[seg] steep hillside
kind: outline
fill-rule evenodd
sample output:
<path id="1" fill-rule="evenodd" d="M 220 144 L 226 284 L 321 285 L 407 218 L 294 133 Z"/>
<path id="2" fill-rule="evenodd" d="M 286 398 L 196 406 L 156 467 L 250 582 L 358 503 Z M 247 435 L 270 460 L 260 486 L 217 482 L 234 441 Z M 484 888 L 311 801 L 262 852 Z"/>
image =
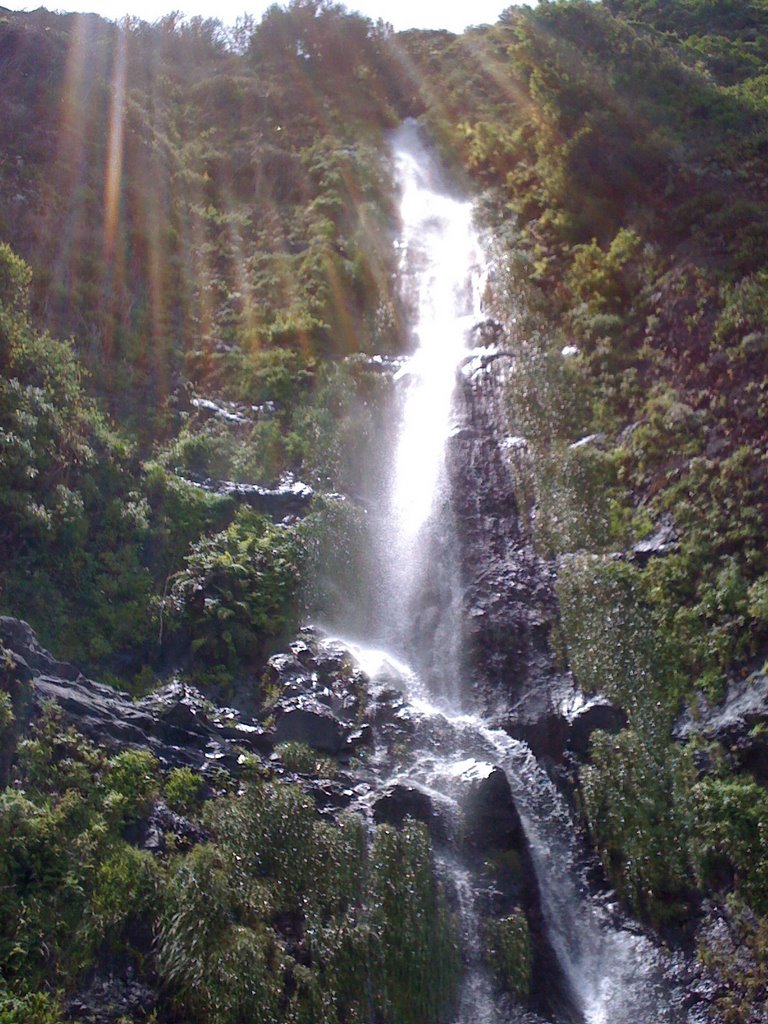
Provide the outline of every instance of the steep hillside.
<path id="1" fill-rule="evenodd" d="M 93 16 L 9 15 L 0 22 L 0 72 L 3 82 L 0 176 L 0 235 L 32 267 L 31 281 L 10 250 L 4 253 L 4 370 L 16 383 L 3 404 L 7 457 L 2 470 L 5 557 L 0 588 L 4 610 L 27 617 L 60 652 L 129 677 L 158 659 L 159 604 L 190 545 L 203 535 L 220 537 L 199 556 L 210 566 L 226 544 L 255 541 L 267 529 L 244 513 L 231 526 L 239 499 L 216 485 L 223 480 L 272 488 L 291 485 L 291 476 L 328 490 L 345 490 L 343 456 L 335 438 L 364 369 L 339 360 L 356 352 L 389 352 L 397 343 L 390 175 L 382 162 L 382 131 L 396 120 L 397 89 L 382 54 L 386 31 L 329 5 L 303 4 L 228 35 L 215 21 L 110 24 Z M 99 407 L 110 424 L 111 440 L 94 455 L 94 426 L 84 423 Z M 251 609 L 242 624 L 247 650 L 264 655 Z M 61 415 L 80 416 L 76 424 L 43 422 Z M 72 339 L 68 350 L 39 332 Z M 270 636 L 284 619 L 267 617 Z M 40 407 L 42 390 L 54 413 Z"/>
<path id="2" fill-rule="evenodd" d="M 278 658 L 310 607 L 357 598 L 362 469 L 386 428 L 390 359 L 402 351 L 406 309 L 396 287 L 396 199 L 385 133 L 407 116 L 418 117 L 463 189 L 475 194 L 491 257 L 486 331 L 510 360 L 500 404 L 520 534 L 547 581 L 547 658 L 627 719 L 555 771 L 600 862 L 593 884 L 613 888 L 625 910 L 679 953 L 691 1021 L 764 1022 L 768 971 L 768 550 L 768 0 L 548 0 L 462 34 L 391 30 L 324 0 L 299 0 L 230 29 L 201 19 L 111 24 L 93 15 L 3 14 L 0 34 L 0 614 L 26 619 L 63 666 L 5 619 L 0 704 L 0 1023 L 264 1021 L 402 1024 L 452 1020 L 458 973 L 456 916 L 422 824 L 393 829 L 385 816 L 368 844 L 357 818 L 341 815 L 356 788 L 377 785 L 365 738 L 379 729 L 389 768 L 413 740 L 412 722 L 390 688 L 368 695 L 352 662 L 306 633 Z M 549 954 L 531 947 L 527 851 L 519 845 L 481 854 L 520 899 L 504 891 L 483 932 L 484 954 L 506 1007 L 523 1005 Z M 140 698 L 144 739 L 123 743 L 45 705 L 47 675 L 73 682 L 81 669 Z M 282 690 L 315 701 L 320 680 L 348 715 L 337 745 L 278 736 Z M 220 751 L 206 769 L 168 754 L 179 728 L 192 748 Z M 412 794 L 395 794 L 411 816 L 435 825 Z M 173 673 L 171 696 L 145 697 Z M 329 550 L 336 562 L 331 578 L 320 569 Z"/>
<path id="3" fill-rule="evenodd" d="M 630 729 L 595 743 L 590 764 L 579 770 L 579 804 L 610 881 L 634 911 L 673 935 L 696 926 L 703 896 L 728 897 L 728 911 L 707 903 L 696 940 L 723 988 L 716 1002 L 729 1020 L 762 1020 L 763 999 L 765 906 L 763 840 L 768 814 L 763 740 L 768 568 L 764 539 L 768 489 L 766 450 L 768 204 L 766 53 L 768 4 L 692 2 L 673 3 L 554 3 L 505 12 L 498 25 L 454 39 L 411 36 L 407 45 L 428 86 L 422 90 L 429 120 L 447 154 L 457 155 L 483 191 L 479 204 L 495 241 L 494 307 L 517 357 L 509 381 L 508 412 L 518 490 L 536 546 L 557 566 L 561 652 L 585 689 L 607 693 L 629 713 Z M 740 947 L 741 968 L 731 964 Z"/>

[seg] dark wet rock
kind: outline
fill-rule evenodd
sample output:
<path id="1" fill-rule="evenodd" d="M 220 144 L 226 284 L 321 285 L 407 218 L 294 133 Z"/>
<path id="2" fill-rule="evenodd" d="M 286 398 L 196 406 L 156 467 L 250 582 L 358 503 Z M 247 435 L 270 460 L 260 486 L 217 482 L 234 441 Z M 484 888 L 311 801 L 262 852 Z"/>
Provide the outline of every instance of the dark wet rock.
<path id="1" fill-rule="evenodd" d="M 631 558 L 643 568 L 653 557 L 663 557 L 674 552 L 679 546 L 676 532 L 670 520 L 664 520 L 653 535 L 635 544 L 631 550 Z"/>
<path id="2" fill-rule="evenodd" d="M 374 732 L 370 723 L 365 723 L 349 734 L 348 741 L 351 747 L 354 748 L 373 745 L 375 738 Z"/>
<path id="3" fill-rule="evenodd" d="M 60 708 L 66 721 L 92 740 L 110 747 L 121 748 L 140 746 L 160 747 L 160 742 L 153 739 L 155 723 L 151 716 L 137 707 L 127 694 L 88 679 L 81 675 L 74 679 L 65 679 L 44 675 L 34 677 L 33 684 L 36 702 L 52 701 Z M 192 746 L 199 746 L 195 737 Z"/>
<path id="4" fill-rule="evenodd" d="M 363 707 L 367 692 L 366 677 L 355 665 L 347 648 L 338 642 L 323 639 L 310 630 L 304 630 L 290 646 L 290 654 L 279 654 L 270 659 L 264 677 L 265 684 L 278 692 L 279 696 L 268 712 L 277 719 L 276 743 L 288 738 L 299 740 L 326 752 L 335 754 L 347 745 L 349 735 L 360 726 Z M 363 736 L 357 735 L 356 742 L 360 742 Z"/>
<path id="5" fill-rule="evenodd" d="M 207 835 L 204 830 L 193 822 L 169 809 L 165 803 L 160 801 L 154 804 L 149 814 L 138 821 L 130 823 L 125 829 L 124 839 L 141 849 L 157 854 L 165 853 L 168 848 L 168 835 L 173 837 L 172 847 L 174 851 L 188 849 L 197 844 L 206 841 Z"/>
<path id="6" fill-rule="evenodd" d="M 380 727 L 389 724 L 396 724 L 404 725 L 412 720 L 412 715 L 410 707 L 399 690 L 391 688 L 384 688 L 378 692 L 367 708 L 367 718 L 375 725 Z"/>
<path id="7" fill-rule="evenodd" d="M 466 657 L 473 670 L 479 696 L 489 711 L 506 702 L 511 705 L 538 682 L 546 681 L 555 673 L 548 639 L 557 612 L 551 570 L 535 553 L 519 514 L 512 461 L 503 441 L 510 432 L 503 407 L 507 360 L 494 360 L 483 373 L 459 374 L 455 408 L 457 428 L 448 441 L 447 458 L 454 500 L 454 512 L 461 553 L 466 631 Z"/>
<path id="8" fill-rule="evenodd" d="M 276 488 L 267 488 L 256 485 L 189 476 L 184 479 L 189 483 L 211 493 L 230 498 L 238 504 L 245 505 L 278 521 L 291 517 L 306 515 L 314 497 L 313 489 L 306 484 L 296 481 L 289 481 Z"/>
<path id="9" fill-rule="evenodd" d="M 534 684 L 512 707 L 500 723 L 510 736 L 526 742 L 538 759 L 557 764 L 562 762 L 568 748 L 570 729 L 566 709 L 576 698 L 576 687 L 571 677 L 559 677 Z"/>
<path id="10" fill-rule="evenodd" d="M 372 806 L 374 820 L 378 823 L 387 823 L 400 826 L 409 818 L 421 822 L 426 825 L 434 841 L 444 842 L 448 832 L 445 821 L 436 808 L 430 795 L 420 787 L 413 784 L 395 783 L 386 787 L 376 799 Z"/>
<path id="11" fill-rule="evenodd" d="M 535 1013 L 526 1011 L 518 1006 L 510 1005 L 508 1010 L 505 1014 L 504 1020 L 511 1024 L 550 1024 L 547 1018 L 542 1017 Z"/>
<path id="12" fill-rule="evenodd" d="M 312 638 L 310 633 L 305 635 L 294 641 L 289 645 L 293 657 L 297 663 L 305 668 L 314 670 L 316 668 L 317 654 L 317 648 L 315 643 L 310 641 Z"/>
<path id="13" fill-rule="evenodd" d="M 505 336 L 505 330 L 503 324 L 497 320 L 492 318 L 488 318 L 473 325 L 470 332 L 470 336 L 476 343 L 485 344 L 496 343 Z"/>
<path id="14" fill-rule="evenodd" d="M 558 764 L 563 761 L 567 749 L 569 731 L 568 722 L 562 714 L 550 712 L 544 715 L 525 721 L 515 720 L 506 728 L 510 735 L 527 743 L 537 759 Z"/>
<path id="15" fill-rule="evenodd" d="M 59 662 L 42 648 L 30 627 L 19 620 L 4 618 L 0 621 L 0 642 L 9 653 L 7 659 L 22 676 L 26 720 L 38 711 L 44 702 L 51 701 L 59 707 L 65 722 L 96 743 L 113 750 L 147 748 L 167 767 L 187 766 L 201 771 L 214 764 L 222 764 L 231 770 L 237 766 L 240 748 L 261 752 L 271 749 L 271 739 L 257 723 L 242 721 L 235 709 L 217 709 L 198 690 L 175 680 L 136 703 L 128 694 L 87 678 L 71 665 Z M 12 681 L 4 683 L 13 694 Z M 14 697 L 14 711 L 19 709 Z"/>
<path id="16" fill-rule="evenodd" d="M 116 1024 L 120 1021 L 130 1020 L 139 1022 L 147 1020 L 156 1008 L 157 1000 L 157 993 L 136 978 L 130 969 L 122 976 L 110 975 L 94 979 L 86 989 L 78 993 L 66 1003 L 66 1019 L 74 1020 L 81 1024 Z"/>
<path id="17" fill-rule="evenodd" d="M 607 436 L 603 433 L 594 433 L 583 437 L 568 446 L 570 450 L 577 450 L 589 447 L 603 449 L 607 446 Z"/>
<path id="18" fill-rule="evenodd" d="M 312 779 L 303 781 L 303 787 L 313 798 L 318 811 L 329 816 L 333 816 L 339 812 L 348 808 L 357 795 L 348 781 L 332 779 Z"/>
<path id="19" fill-rule="evenodd" d="M 624 711 L 604 698 L 594 697 L 575 712 L 570 718 L 567 745 L 569 750 L 582 760 L 587 759 L 593 734 L 597 731 L 615 735 L 627 727 L 628 719 Z"/>
<path id="20" fill-rule="evenodd" d="M 274 735 L 275 743 L 294 741 L 304 743 L 316 750 L 333 755 L 338 754 L 346 744 L 348 731 L 330 708 L 313 697 L 304 695 L 281 700 L 270 710 L 276 720 Z"/>
<path id="21" fill-rule="evenodd" d="M 705 1024 L 723 1024 L 728 1007 L 739 1006 L 738 1020 L 744 1024 L 764 1024 L 768 1017 L 768 989 L 765 984 L 765 969 L 754 937 L 761 922 L 752 910 L 738 902 L 722 904 L 706 901 L 696 930 L 695 947 L 699 952 L 699 959 L 679 958 L 675 964 L 672 980 L 676 984 L 679 999 L 687 1013 L 685 1020 Z"/>
<path id="22" fill-rule="evenodd" d="M 315 657 L 314 667 L 321 682 L 330 682 L 342 679 L 351 682 L 354 678 L 354 664 L 349 651 L 343 644 L 333 641 L 326 641 L 318 646 Z"/>
<path id="23" fill-rule="evenodd" d="M 527 847 L 524 831 L 512 795 L 506 775 L 500 767 L 493 767 L 487 775 L 468 779 L 461 801 L 465 842 L 473 848 L 482 851 L 494 849 L 522 849 Z"/>
<path id="24" fill-rule="evenodd" d="M 245 414 L 244 410 L 233 403 L 227 403 L 197 396 L 192 396 L 189 401 L 190 407 L 195 409 L 200 419 L 217 419 L 231 426 L 252 426 L 254 421 Z"/>
<path id="25" fill-rule="evenodd" d="M 701 696 L 696 708 L 688 708 L 677 721 L 674 731 L 675 739 L 685 743 L 695 735 L 723 744 L 738 768 L 752 772 L 763 783 L 768 784 L 768 673 L 758 670 L 744 679 L 730 681 L 723 701 L 712 706 Z"/>
<path id="26" fill-rule="evenodd" d="M 406 357 L 381 354 L 367 355 L 356 352 L 353 356 L 345 358 L 344 362 L 354 368 L 362 368 L 374 374 L 386 376 L 393 376 L 402 368 L 406 361 Z"/>
<path id="27" fill-rule="evenodd" d="M 311 679 L 311 675 L 303 664 L 292 654 L 281 653 L 269 658 L 263 677 L 264 682 L 268 685 L 283 687 L 290 682 L 299 682 L 305 686 Z"/>
<path id="28" fill-rule="evenodd" d="M 43 648 L 29 624 L 19 619 L 3 616 L 0 620 L 0 644 L 22 658 L 34 675 L 47 675 L 67 680 L 77 678 L 80 674 L 79 670 L 73 665 L 57 661 L 50 653 Z"/>
<path id="29" fill-rule="evenodd" d="M 615 734 L 627 727 L 627 717 L 624 711 L 599 694 L 585 699 L 579 691 L 570 675 L 553 677 L 550 681 L 534 687 L 518 701 L 502 724 L 510 735 L 527 743 L 536 757 L 554 766 L 562 765 L 574 757 L 580 761 L 588 760 L 592 736 L 597 730 Z"/>
<path id="30" fill-rule="evenodd" d="M 716 759 L 713 755 L 712 751 L 708 749 L 698 749 L 693 752 L 692 760 L 697 773 L 697 777 L 700 779 L 706 776 L 717 774 L 719 767 Z"/>
<path id="31" fill-rule="evenodd" d="M 550 943 L 542 909 L 541 896 L 528 842 L 514 802 L 507 777 L 500 767 L 475 762 L 457 779 L 456 793 L 462 810 L 464 844 L 471 860 L 475 858 L 493 865 L 493 884 L 478 894 L 481 908 L 490 917 L 503 917 L 515 908 L 523 908 L 530 927 L 533 955 L 531 1006 L 534 1010 L 552 1014 L 548 1019 L 573 1020 L 568 1010 L 573 1004 L 566 980 Z"/>

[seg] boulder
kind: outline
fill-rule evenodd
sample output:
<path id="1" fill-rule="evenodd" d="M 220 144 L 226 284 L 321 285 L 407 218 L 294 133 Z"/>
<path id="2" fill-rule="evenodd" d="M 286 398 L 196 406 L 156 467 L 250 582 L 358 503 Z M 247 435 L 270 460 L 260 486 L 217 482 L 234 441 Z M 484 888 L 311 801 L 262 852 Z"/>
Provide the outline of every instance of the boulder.
<path id="1" fill-rule="evenodd" d="M 245 505 L 270 517 L 273 521 L 278 522 L 290 517 L 302 516 L 307 513 L 314 498 L 314 492 L 311 487 L 301 482 L 289 480 L 275 488 L 267 488 L 252 484 L 246 484 L 233 481 L 214 480 L 209 478 L 199 479 L 191 477 L 182 478 L 187 483 L 214 494 L 229 498 L 239 505 Z"/>
<path id="2" fill-rule="evenodd" d="M 463 791 L 459 797 L 463 816 L 463 829 L 465 842 L 472 849 L 485 852 L 495 849 L 526 849 L 526 839 L 520 818 L 514 803 L 510 787 L 505 773 L 501 768 L 487 765 L 479 765 L 465 773 Z"/>
<path id="3" fill-rule="evenodd" d="M 281 700 L 271 709 L 276 721 L 273 737 L 275 743 L 295 741 L 304 743 L 316 750 L 333 755 L 338 754 L 346 744 L 347 736 L 346 728 L 329 707 L 312 697 L 305 695 Z"/>
<path id="4" fill-rule="evenodd" d="M 447 835 L 446 823 L 436 810 L 431 796 L 416 784 L 394 783 L 386 787 L 377 797 L 372 806 L 374 820 L 378 823 L 388 823 L 400 827 L 408 817 L 426 825 L 433 840 L 444 842 Z"/>
<path id="5" fill-rule="evenodd" d="M 22 658 L 34 675 L 47 675 L 65 679 L 75 679 L 81 674 L 77 668 L 69 664 L 57 661 L 39 642 L 30 624 L 18 619 L 4 616 L 0 618 L 0 644 Z"/>
<path id="6" fill-rule="evenodd" d="M 188 849 L 197 844 L 203 842 L 208 838 L 204 830 L 188 819 L 170 810 L 164 802 L 158 801 L 153 805 L 149 814 L 145 817 L 128 825 L 123 836 L 129 843 L 154 854 L 164 854 L 167 849 L 167 836 L 173 836 L 173 852 L 183 849 Z"/>
<path id="7" fill-rule="evenodd" d="M 348 739 L 350 746 L 354 748 L 373 745 L 374 741 L 374 735 L 372 727 L 369 723 L 365 723 L 356 729 L 349 735 Z"/>
<path id="8" fill-rule="evenodd" d="M 567 719 L 563 713 L 548 707 L 536 714 L 523 717 L 516 713 L 505 725 L 506 731 L 514 738 L 524 741 L 538 759 L 550 761 L 555 764 L 562 764 L 568 747 L 569 735 L 569 725 Z"/>
<path id="9" fill-rule="evenodd" d="M 263 680 L 265 684 L 282 688 L 289 683 L 293 684 L 297 683 L 303 686 L 309 685 L 312 676 L 305 666 L 292 654 L 281 653 L 273 656 L 269 659 L 263 676 Z"/>
<path id="10" fill-rule="evenodd" d="M 591 739 L 594 732 L 599 731 L 616 734 L 628 726 L 627 714 L 621 709 L 604 698 L 598 696 L 591 699 L 570 717 L 567 741 L 567 748 L 581 760 L 588 759 Z"/>
<path id="11" fill-rule="evenodd" d="M 480 344 L 490 345 L 497 342 L 505 336 L 505 330 L 503 324 L 497 320 L 491 318 L 487 318 L 474 324 L 470 331 L 470 335 L 473 341 Z"/>
<path id="12" fill-rule="evenodd" d="M 510 735 L 527 743 L 536 757 L 557 765 L 566 764 L 572 756 L 581 761 L 588 760 L 591 739 L 596 730 L 615 734 L 627 726 L 627 716 L 623 710 L 599 694 L 586 697 L 578 689 L 572 677 L 563 676 L 535 686 L 517 703 L 503 726 Z"/>
<path id="13" fill-rule="evenodd" d="M 631 550 L 631 559 L 643 568 L 652 558 L 665 556 L 675 551 L 679 546 L 675 528 L 670 520 L 663 520 L 653 535 L 635 544 Z"/>

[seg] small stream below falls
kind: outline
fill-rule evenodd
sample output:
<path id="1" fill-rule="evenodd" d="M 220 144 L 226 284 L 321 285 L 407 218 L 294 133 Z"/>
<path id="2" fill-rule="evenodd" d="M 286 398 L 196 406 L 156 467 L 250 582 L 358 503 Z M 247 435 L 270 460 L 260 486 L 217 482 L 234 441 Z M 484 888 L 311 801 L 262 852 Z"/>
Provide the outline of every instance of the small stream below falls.
<path id="1" fill-rule="evenodd" d="M 411 715 L 426 725 L 414 735 L 429 737 L 409 750 L 390 781 L 416 784 L 445 807 L 445 818 L 450 821 L 458 786 L 500 767 L 505 772 L 526 837 L 536 881 L 543 928 L 557 975 L 557 998 L 537 1008 L 547 1019 L 578 1024 L 671 1024 L 675 1019 L 662 981 L 661 953 L 639 930 L 633 931 L 606 901 L 592 896 L 582 874 L 577 837 L 565 801 L 525 744 L 488 725 L 471 708 L 471 666 L 466 664 L 459 540 L 446 462 L 446 444 L 453 428 L 453 400 L 458 370 L 471 352 L 473 329 L 483 318 L 482 297 L 486 286 L 482 245 L 473 224 L 472 205 L 453 194 L 414 122 L 407 122 L 392 135 L 392 152 L 401 199 L 400 271 L 413 353 L 398 374 L 402 399 L 397 405 L 399 422 L 378 510 L 371 513 L 372 578 L 361 582 L 376 596 L 365 632 L 342 621 L 331 623 L 332 632 L 357 639 L 345 641 L 373 686 L 394 686 L 405 695 Z M 450 881 L 461 924 L 465 981 L 455 1024 L 504 1024 L 523 1019 L 496 993 L 483 965 L 478 884 L 471 865 L 452 853 L 449 841 L 438 854 L 440 870 Z"/>

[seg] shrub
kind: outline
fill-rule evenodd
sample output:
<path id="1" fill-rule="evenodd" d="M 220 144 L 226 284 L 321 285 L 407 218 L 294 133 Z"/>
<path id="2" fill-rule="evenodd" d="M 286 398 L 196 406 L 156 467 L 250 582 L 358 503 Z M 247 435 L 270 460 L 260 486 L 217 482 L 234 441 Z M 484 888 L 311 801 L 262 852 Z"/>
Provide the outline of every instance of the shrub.
<path id="1" fill-rule="evenodd" d="M 245 879 L 262 879 L 267 883 L 265 891 L 270 891 L 276 908 L 287 912 L 296 910 L 309 886 L 310 866 L 314 857 L 313 834 L 315 811 L 313 801 L 297 787 L 283 784 L 256 783 L 246 787 L 242 795 L 213 803 L 208 809 L 208 819 L 220 841 L 233 870 Z"/>
<path id="2" fill-rule="evenodd" d="M 125 815 L 129 817 L 137 817 L 146 811 L 159 790 L 159 765 L 156 758 L 148 750 L 139 749 L 125 751 L 114 756 L 109 763 L 106 781 L 107 788 L 118 796 Z"/>
<path id="3" fill-rule="evenodd" d="M 424 825 L 407 822 L 401 831 L 380 825 L 373 842 L 370 861 L 369 911 L 372 940 L 371 956 L 372 996 L 377 1011 L 388 1024 L 436 1024 L 448 1018 L 457 992 L 460 970 L 457 936 L 442 893 L 435 877 L 428 836 Z"/>
<path id="4" fill-rule="evenodd" d="M 136 949 L 131 948 L 130 926 L 142 921 L 151 924 L 147 930 L 150 934 L 160 886 L 160 875 L 156 861 L 150 853 L 138 850 L 119 840 L 96 866 L 87 906 L 77 940 L 83 951 L 82 956 L 84 966 L 88 965 L 96 954 L 106 949 L 114 955 L 130 952 L 136 957 L 145 956 L 146 950 L 143 945 Z"/>
<path id="5" fill-rule="evenodd" d="M 29 993 L 22 995 L 14 995 L 0 988 L 0 1024 L 61 1024 L 64 1019 L 63 1010 L 58 999 L 48 993 L 42 992 Z"/>
<path id="6" fill-rule="evenodd" d="M 0 739 L 4 739 L 6 734 L 12 730 L 15 719 L 11 697 L 7 692 L 0 692 Z"/>
<path id="7" fill-rule="evenodd" d="M 256 907 L 236 885 L 224 859 L 214 846 L 198 846 L 182 859 L 170 881 L 160 925 L 158 941 L 158 967 L 165 982 L 172 985 L 185 1006 L 211 1024 L 237 1024 L 244 1019 L 253 1018 L 268 1024 L 279 1024 L 278 1005 L 282 990 L 280 953 L 275 938 L 262 919 L 263 908 Z"/>
<path id="8" fill-rule="evenodd" d="M 635 913 L 648 919 L 656 926 L 672 920 L 683 920 L 690 913 L 687 898 L 690 887 L 687 841 L 690 831 L 687 765 L 681 752 L 661 736 L 651 739 L 633 730 L 627 730 L 614 737 L 599 733 L 593 741 L 592 764 L 582 768 L 580 775 L 584 812 L 593 841 L 600 854 L 607 875 L 620 897 Z"/>
<path id="9" fill-rule="evenodd" d="M 768 795 L 763 787 L 748 778 L 704 778 L 695 786 L 693 792 L 696 827 L 690 839 L 691 860 L 701 885 L 716 889 L 733 885 L 738 893 L 760 914 L 768 914 L 768 858 L 764 855 L 768 844 Z"/>
<path id="10" fill-rule="evenodd" d="M 628 563 L 582 555 L 563 560 L 557 581 L 562 627 L 571 666 L 581 686 L 588 692 L 602 692 L 627 710 L 633 724 L 654 734 L 663 735 L 677 709 L 680 694 L 685 681 L 679 672 L 677 649 L 663 631 L 657 630 L 642 602 L 642 572 Z"/>
<path id="11" fill-rule="evenodd" d="M 486 932 L 486 956 L 495 977 L 500 986 L 522 1000 L 528 997 L 530 985 L 532 965 L 532 955 L 530 934 L 526 917 L 522 911 L 516 910 L 506 918 L 488 921 Z"/>
<path id="12" fill-rule="evenodd" d="M 172 770 L 165 781 L 164 786 L 164 793 L 165 799 L 170 808 L 182 814 L 189 813 L 199 805 L 200 793 L 204 783 L 201 775 L 186 767 L 181 767 Z"/>
<path id="13" fill-rule="evenodd" d="M 296 741 L 281 743 L 275 748 L 275 752 L 289 770 L 305 774 L 312 774 L 327 778 L 334 777 L 338 772 L 338 765 L 330 758 L 319 757 L 317 752 L 307 745 Z"/>
<path id="14" fill-rule="evenodd" d="M 186 568 L 176 576 L 171 589 L 169 601 L 177 631 L 183 629 L 190 638 L 192 652 L 197 663 L 228 666 L 254 665 L 263 659 L 269 645 L 295 627 L 302 546 L 298 530 L 270 524 L 266 519 L 242 509 L 232 524 L 225 531 L 197 542 L 186 560 Z"/>

